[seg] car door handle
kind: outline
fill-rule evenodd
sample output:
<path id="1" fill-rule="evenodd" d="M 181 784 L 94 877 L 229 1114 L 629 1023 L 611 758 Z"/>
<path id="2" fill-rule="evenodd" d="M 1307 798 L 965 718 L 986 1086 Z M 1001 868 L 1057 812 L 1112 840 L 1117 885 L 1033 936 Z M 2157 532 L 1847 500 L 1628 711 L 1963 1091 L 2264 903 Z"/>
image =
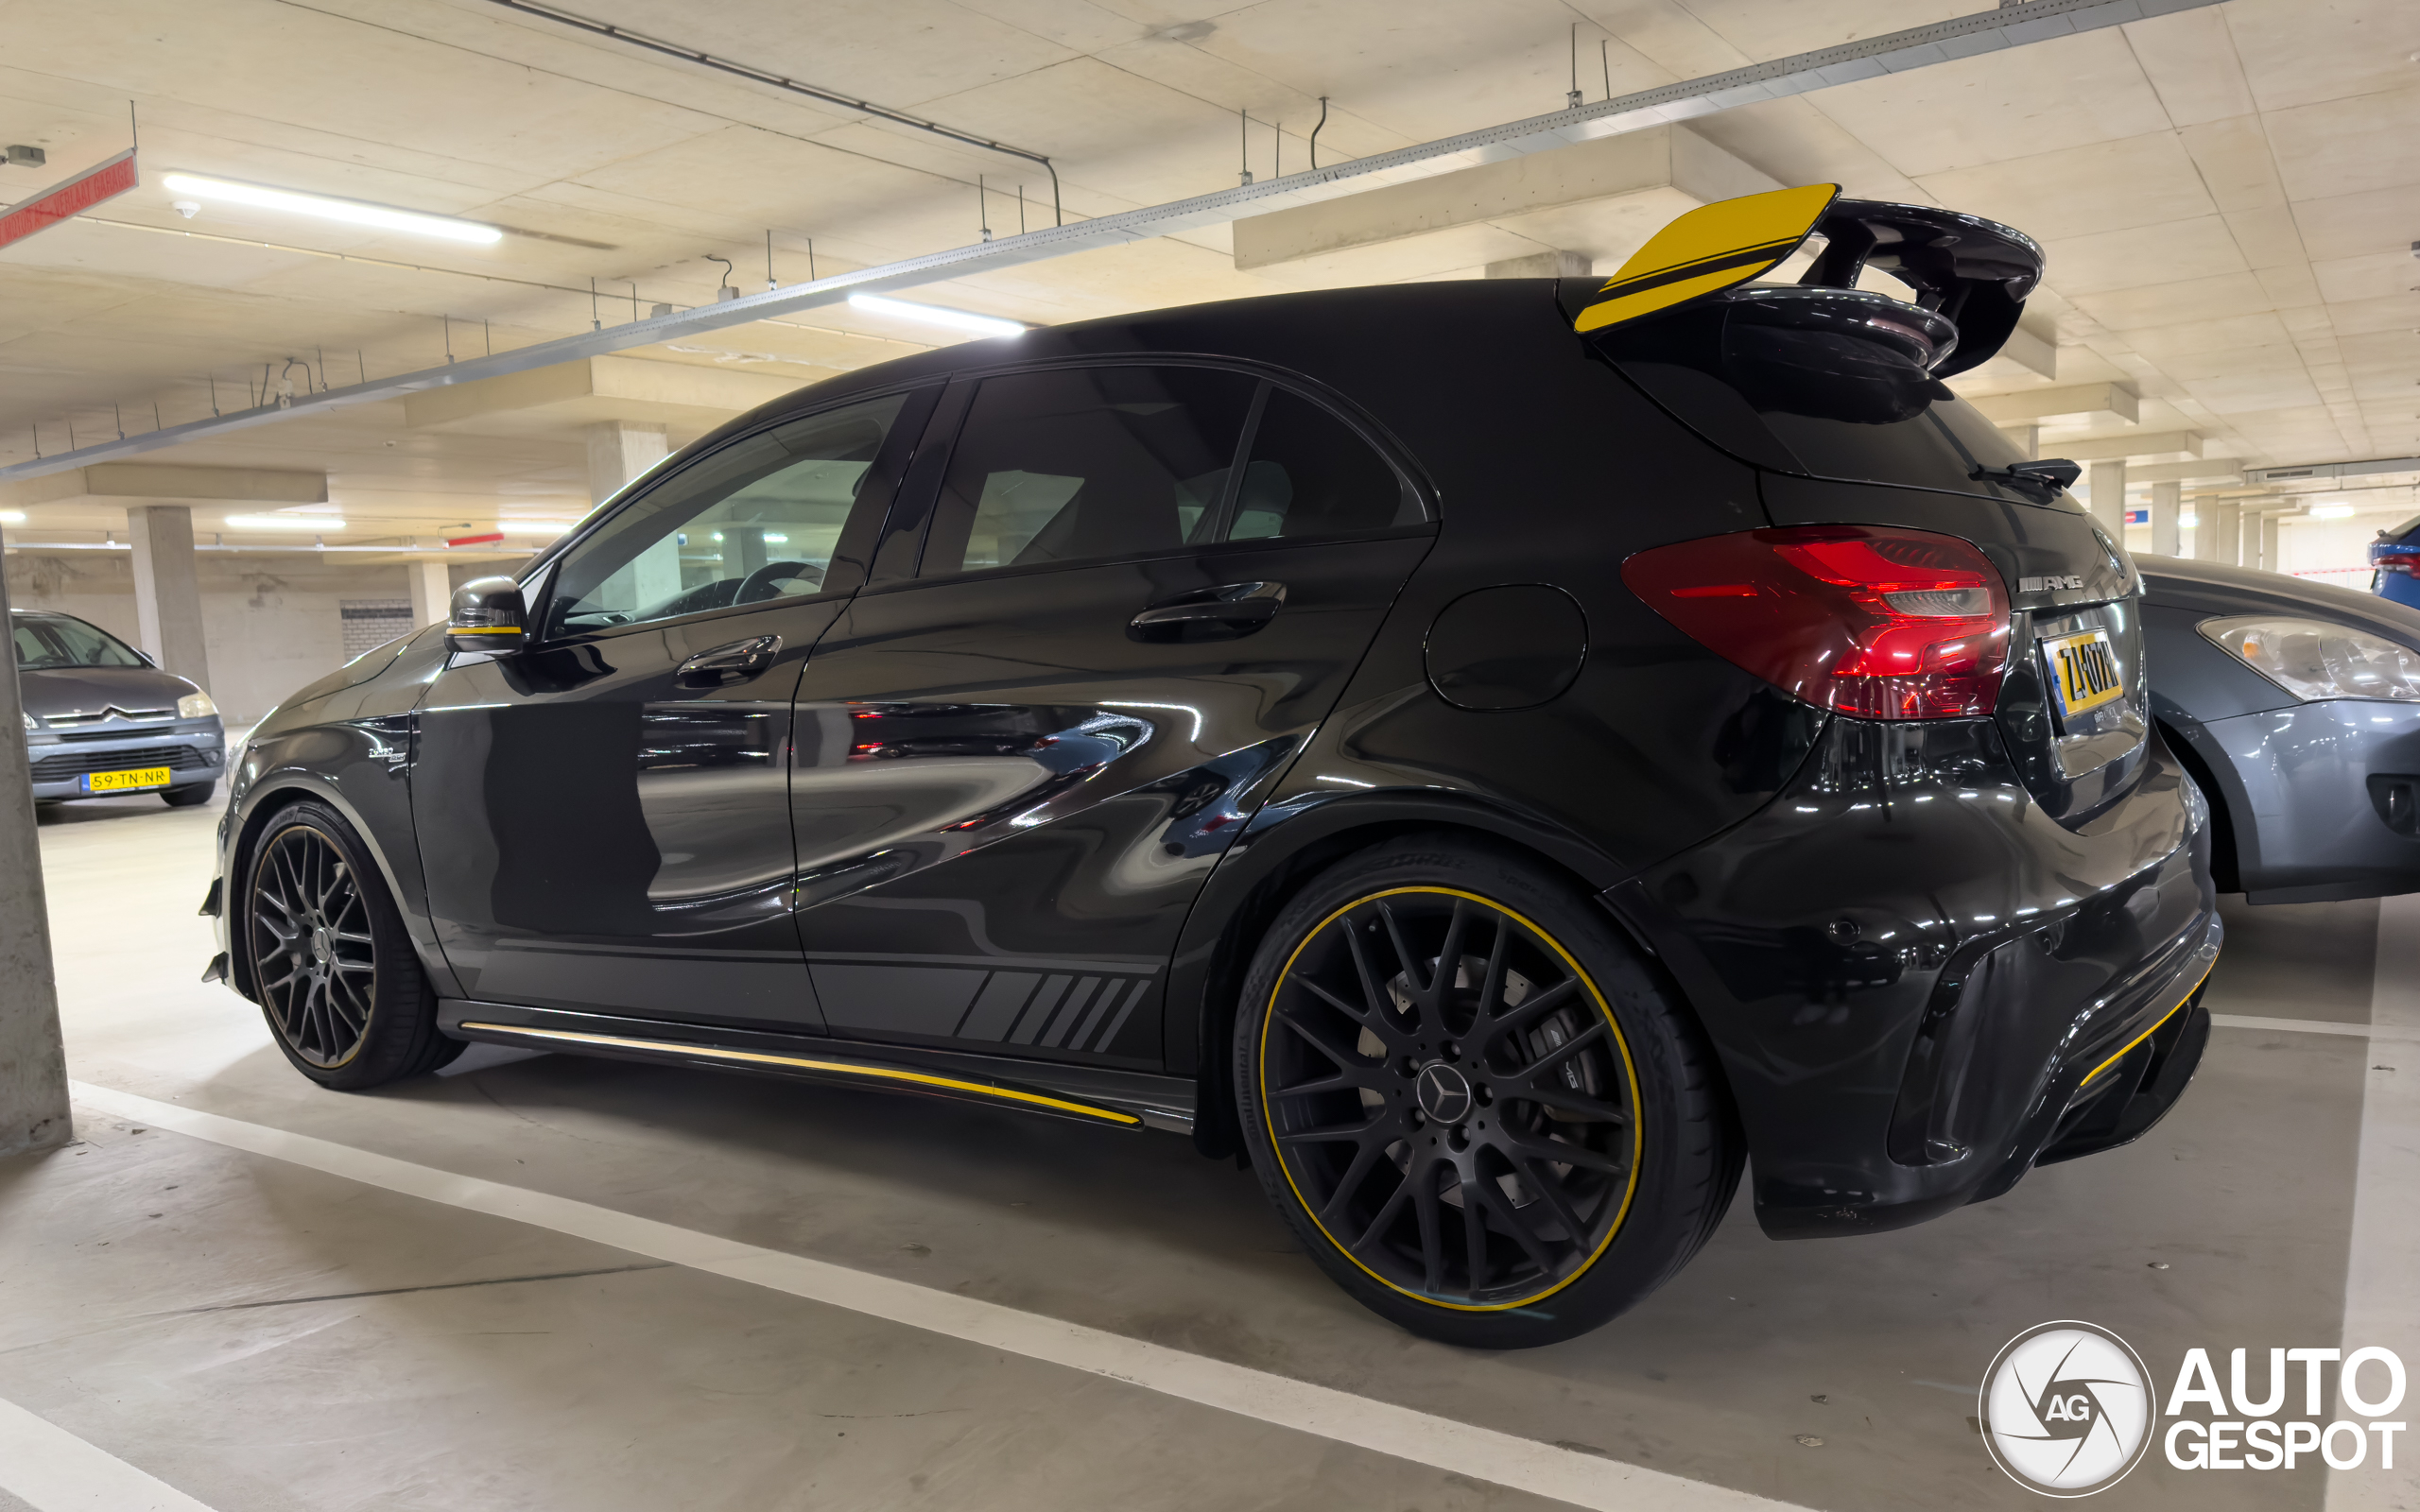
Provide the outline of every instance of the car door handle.
<path id="1" fill-rule="evenodd" d="M 690 657 L 680 665 L 677 676 L 683 682 L 730 684 L 751 679 L 769 668 L 784 644 L 779 635 L 766 635 L 717 646 Z"/>
<path id="2" fill-rule="evenodd" d="M 1148 607 L 1129 622 L 1129 637 L 1141 642 L 1185 643 L 1236 639 L 1253 633 L 1269 623 L 1284 605 L 1287 590 L 1283 582 L 1254 581 L 1229 584 L 1180 593 Z"/>

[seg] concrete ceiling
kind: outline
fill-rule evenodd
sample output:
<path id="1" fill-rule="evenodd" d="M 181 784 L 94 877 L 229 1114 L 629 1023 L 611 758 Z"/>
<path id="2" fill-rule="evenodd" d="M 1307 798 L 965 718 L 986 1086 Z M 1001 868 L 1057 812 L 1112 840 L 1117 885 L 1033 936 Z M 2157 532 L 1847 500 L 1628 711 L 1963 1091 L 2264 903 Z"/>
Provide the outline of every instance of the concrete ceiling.
<path id="1" fill-rule="evenodd" d="M 112 435 L 198 417 L 277 378 L 340 383 L 575 333 L 639 303 L 710 301 L 729 258 L 740 289 L 764 288 L 767 231 L 781 280 L 859 266 L 965 244 L 989 226 L 1047 223 L 1047 182 L 1035 168 L 473 0 L 84 0 L 0 2 L 0 142 L 43 146 L 49 166 L 0 168 L 0 199 L 15 199 L 124 148 L 129 99 L 140 112 L 146 187 L 0 252 L 0 465 Z M 2188 434 L 2198 455 L 2261 466 L 2420 452 L 2420 9 L 2404 0 L 2227 0 L 2227 4 L 1729 112 L 1689 127 L 1752 178 L 1841 180 L 1855 196 L 1945 204 L 2016 224 L 2047 244 L 2050 274 L 2030 315 L 2040 355 L 1996 362 L 1961 382 L 1970 393 L 2122 387 L 2092 408 L 2038 404 L 2045 455 Z M 1196 13 L 1137 0 L 832 0 L 811 7 L 585 0 L 568 9 L 1052 155 L 1071 216 L 1136 208 L 1236 182 L 1242 111 L 1254 174 L 1303 165 L 1321 94 L 1331 99 L 1321 159 L 1394 148 L 1561 106 L 1579 25 L 1582 89 L 1590 100 L 1969 12 L 1982 0 L 1607 0 L 1447 5 L 1390 0 L 1277 0 Z M 162 462 L 321 472 L 350 538 L 391 538 L 581 511 L 588 499 L 577 405 L 493 423 L 415 421 L 400 401 L 272 425 L 153 454 Z M 1657 218 L 1612 196 L 1278 261 L 1237 257 L 1228 227 L 960 279 L 917 297 L 1039 323 L 1322 284 L 1478 275 L 1484 261 L 1557 248 L 1618 258 Z M 836 308 L 627 355 L 802 383 L 924 347 L 931 332 Z M 467 248 L 215 203 L 186 221 L 156 180 L 173 168 L 475 217 L 512 230 L 495 248 Z M 27 506 L 43 527 L 106 529 L 107 508 L 95 499 Z"/>

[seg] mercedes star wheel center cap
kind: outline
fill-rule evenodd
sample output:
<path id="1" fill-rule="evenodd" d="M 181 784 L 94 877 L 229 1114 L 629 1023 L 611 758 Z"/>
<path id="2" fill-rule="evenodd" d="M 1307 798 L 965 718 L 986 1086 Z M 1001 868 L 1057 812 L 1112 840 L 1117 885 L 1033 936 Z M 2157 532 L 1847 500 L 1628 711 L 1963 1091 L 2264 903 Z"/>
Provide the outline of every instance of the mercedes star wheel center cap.
<path id="1" fill-rule="evenodd" d="M 1474 1105 L 1474 1095 L 1468 1079 L 1454 1067 L 1437 1061 L 1422 1069 L 1416 1079 L 1416 1095 L 1422 1112 L 1432 1121 L 1443 1124 L 1459 1124 L 1468 1115 Z"/>

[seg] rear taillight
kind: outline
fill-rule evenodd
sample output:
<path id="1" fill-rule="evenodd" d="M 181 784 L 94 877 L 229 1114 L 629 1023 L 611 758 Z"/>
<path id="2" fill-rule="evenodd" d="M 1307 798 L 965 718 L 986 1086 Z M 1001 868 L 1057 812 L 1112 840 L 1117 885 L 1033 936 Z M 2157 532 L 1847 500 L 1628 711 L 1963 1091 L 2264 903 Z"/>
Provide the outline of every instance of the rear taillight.
<path id="1" fill-rule="evenodd" d="M 1660 614 L 1718 654 L 1807 703 L 1869 719 L 1915 720 L 1991 714 L 2005 665 L 2010 627 L 2009 602 L 1998 572 L 1973 544 L 1951 536 L 1884 526 L 1826 525 L 1750 531 L 1691 541 L 1636 553 L 1621 566 L 1624 583 Z"/>

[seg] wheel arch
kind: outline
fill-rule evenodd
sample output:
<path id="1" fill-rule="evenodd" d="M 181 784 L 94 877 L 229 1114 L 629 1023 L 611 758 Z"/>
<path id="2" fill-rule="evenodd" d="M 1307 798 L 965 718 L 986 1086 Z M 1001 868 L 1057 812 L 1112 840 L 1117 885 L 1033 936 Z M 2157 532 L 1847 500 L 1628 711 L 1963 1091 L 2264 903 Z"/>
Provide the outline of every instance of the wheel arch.
<path id="1" fill-rule="evenodd" d="M 1409 834 L 1438 834 L 1512 853 L 1558 872 L 1581 894 L 1597 898 L 1629 873 L 1601 851 L 1560 828 L 1471 795 L 1379 792 L 1271 805 L 1255 817 L 1242 841 L 1221 863 L 1189 916 L 1172 961 L 1166 1004 L 1167 1049 L 1171 1073 L 1193 1075 L 1198 1087 L 1193 1138 L 1198 1151 L 1210 1159 L 1226 1159 L 1241 1151 L 1228 1051 L 1240 990 L 1253 953 L 1251 942 L 1270 926 L 1296 893 L 1335 863 L 1361 850 Z M 1641 950 L 1680 1006 L 1696 1016 L 1653 953 L 1619 915 L 1607 908 L 1606 917 Z"/>
<path id="2" fill-rule="evenodd" d="M 378 868 L 390 897 L 400 902 L 406 897 L 395 869 L 378 843 L 374 829 L 334 784 L 308 771 L 291 770 L 272 773 L 255 782 L 246 793 L 241 819 L 233 826 L 225 853 L 228 963 L 229 982 L 249 1001 L 259 1003 L 251 982 L 250 931 L 243 927 L 240 901 L 251 858 L 279 815 L 305 801 L 321 801 L 345 819 Z"/>
<path id="3" fill-rule="evenodd" d="M 2256 822 L 2248 797 L 2231 765 L 2210 759 L 2218 742 L 2181 708 L 2153 696 L 2153 722 L 2164 743 L 2206 798 L 2211 814 L 2213 884 L 2221 894 L 2244 891 L 2244 864 L 2248 857 L 2257 870 L 2258 844 Z"/>

